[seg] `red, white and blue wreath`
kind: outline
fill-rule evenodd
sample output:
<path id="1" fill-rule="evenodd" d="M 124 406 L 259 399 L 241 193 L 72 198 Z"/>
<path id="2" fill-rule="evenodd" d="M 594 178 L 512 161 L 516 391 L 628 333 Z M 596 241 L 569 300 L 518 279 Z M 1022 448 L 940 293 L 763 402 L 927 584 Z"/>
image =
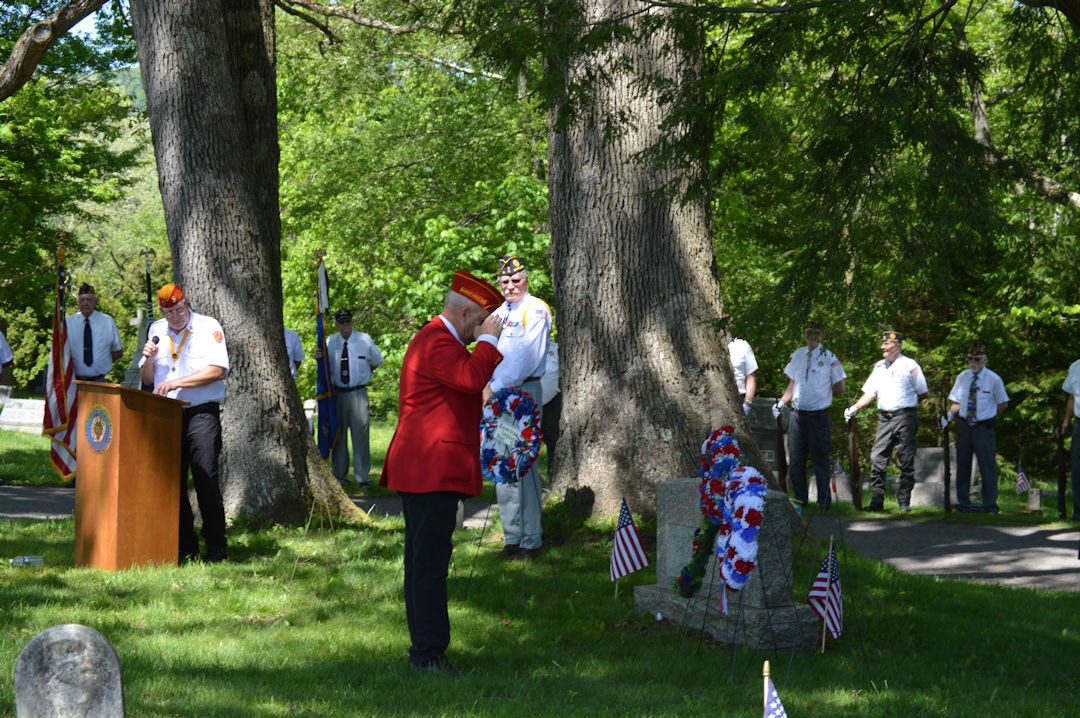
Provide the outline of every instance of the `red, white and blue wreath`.
<path id="1" fill-rule="evenodd" d="M 480 463 L 484 476 L 496 483 L 516 483 L 521 475 L 527 473 L 538 456 L 542 435 L 539 418 L 539 409 L 530 394 L 516 387 L 508 387 L 498 390 L 485 405 L 480 427 L 481 437 Z"/>
<path id="2" fill-rule="evenodd" d="M 701 509 L 706 519 L 715 525 L 722 524 L 725 490 L 725 484 L 730 474 L 739 464 L 740 452 L 738 442 L 733 436 L 734 427 L 726 425 L 714 431 L 702 445 L 699 492 Z"/>
<path id="3" fill-rule="evenodd" d="M 729 589 L 736 591 L 741 590 L 746 584 L 756 563 L 759 538 L 765 505 L 765 496 L 767 489 L 764 477 L 754 467 L 738 467 L 732 471 L 726 486 L 723 516 L 716 547 L 721 576 Z"/>

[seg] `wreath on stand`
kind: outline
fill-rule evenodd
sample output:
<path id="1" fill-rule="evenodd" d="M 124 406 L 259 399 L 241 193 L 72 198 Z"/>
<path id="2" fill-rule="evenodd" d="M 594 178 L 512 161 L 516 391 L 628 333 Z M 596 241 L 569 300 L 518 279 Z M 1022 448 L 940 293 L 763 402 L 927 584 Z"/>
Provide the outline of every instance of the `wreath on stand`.
<path id="1" fill-rule="evenodd" d="M 745 586 L 756 563 L 758 538 L 764 509 L 764 498 L 767 487 L 763 476 L 754 468 L 740 466 L 740 453 L 733 426 L 725 425 L 714 431 L 702 445 L 699 488 L 702 523 L 694 533 L 691 560 L 674 580 L 674 587 L 683 597 L 695 596 L 702 584 L 708 560 L 714 549 L 720 563 L 720 574 L 727 588 L 737 591 Z"/>
<path id="2" fill-rule="evenodd" d="M 516 387 L 506 387 L 497 391 L 485 405 L 480 427 L 481 439 L 480 461 L 483 475 L 496 483 L 516 483 L 520 475 L 526 474 L 537 458 L 543 434 L 540 428 L 539 409 L 530 394 Z"/>

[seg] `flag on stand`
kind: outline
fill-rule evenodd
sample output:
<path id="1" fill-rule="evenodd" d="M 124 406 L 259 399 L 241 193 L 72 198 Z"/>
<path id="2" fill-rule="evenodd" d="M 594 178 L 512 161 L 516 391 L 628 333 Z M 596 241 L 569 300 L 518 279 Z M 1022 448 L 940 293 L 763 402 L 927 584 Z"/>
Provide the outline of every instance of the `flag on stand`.
<path id="1" fill-rule="evenodd" d="M 766 678 L 767 691 L 763 714 L 763 718 L 787 718 L 787 714 L 776 689 L 770 678 Z"/>
<path id="2" fill-rule="evenodd" d="M 50 458 L 55 470 L 65 480 L 73 479 L 76 471 L 76 431 L 77 400 L 75 387 L 71 384 L 74 378 L 73 361 L 68 347 L 65 311 L 65 288 L 66 280 L 65 251 L 61 246 L 57 253 L 57 278 L 50 360 L 46 372 L 46 397 L 42 434 L 51 438 Z"/>
<path id="3" fill-rule="evenodd" d="M 317 345 L 321 350 L 322 357 L 317 357 L 316 395 L 318 419 L 317 434 L 317 442 L 322 459 L 328 458 L 338 437 L 339 425 L 330 377 L 330 363 L 326 356 L 326 343 L 325 318 L 329 311 L 328 280 L 326 269 L 320 253 L 317 269 Z"/>
<path id="4" fill-rule="evenodd" d="M 610 576 L 612 581 L 649 565 L 649 559 L 642 545 L 640 537 L 626 503 L 623 498 L 616 529 L 610 565 Z"/>
<path id="5" fill-rule="evenodd" d="M 1022 494 L 1030 489 L 1030 482 L 1023 469 L 1020 461 L 1018 461 L 1016 484 L 1016 490 L 1018 494 Z"/>
<path id="6" fill-rule="evenodd" d="M 834 546 L 830 546 L 829 551 L 811 587 L 807 600 L 814 611 L 823 622 L 830 635 L 835 639 L 841 635 L 843 615 L 841 589 L 837 558 Z"/>

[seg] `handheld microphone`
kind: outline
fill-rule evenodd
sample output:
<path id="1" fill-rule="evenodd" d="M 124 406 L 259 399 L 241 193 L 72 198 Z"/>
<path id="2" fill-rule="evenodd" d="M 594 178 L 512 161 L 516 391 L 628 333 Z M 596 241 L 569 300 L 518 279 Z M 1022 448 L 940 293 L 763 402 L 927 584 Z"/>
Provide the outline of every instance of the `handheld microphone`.
<path id="1" fill-rule="evenodd" d="M 156 345 L 159 344 L 160 340 L 158 336 L 154 336 L 151 341 L 152 341 L 152 343 Z"/>

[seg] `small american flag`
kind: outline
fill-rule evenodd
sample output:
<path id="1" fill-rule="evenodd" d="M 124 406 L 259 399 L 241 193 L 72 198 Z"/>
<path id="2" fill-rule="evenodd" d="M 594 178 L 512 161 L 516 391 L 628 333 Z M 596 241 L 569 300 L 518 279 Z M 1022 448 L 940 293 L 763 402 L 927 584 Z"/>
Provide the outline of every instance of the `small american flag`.
<path id="1" fill-rule="evenodd" d="M 623 498 L 618 520 L 611 557 L 610 574 L 612 581 L 649 565 L 649 559 L 642 545 L 640 537 L 626 503 Z"/>
<path id="2" fill-rule="evenodd" d="M 1024 471 L 1020 462 L 1018 461 L 1016 484 L 1016 490 L 1018 494 L 1022 494 L 1030 489 L 1030 482 Z"/>
<path id="3" fill-rule="evenodd" d="M 768 693 L 764 707 L 763 718 L 787 718 L 787 714 L 771 678 L 768 678 Z"/>
<path id="4" fill-rule="evenodd" d="M 830 546 L 829 552 L 824 561 L 819 572 L 816 577 L 808 595 L 808 603 L 823 622 L 830 635 L 835 639 L 841 635 L 843 615 L 841 589 L 837 558 L 835 548 Z"/>

